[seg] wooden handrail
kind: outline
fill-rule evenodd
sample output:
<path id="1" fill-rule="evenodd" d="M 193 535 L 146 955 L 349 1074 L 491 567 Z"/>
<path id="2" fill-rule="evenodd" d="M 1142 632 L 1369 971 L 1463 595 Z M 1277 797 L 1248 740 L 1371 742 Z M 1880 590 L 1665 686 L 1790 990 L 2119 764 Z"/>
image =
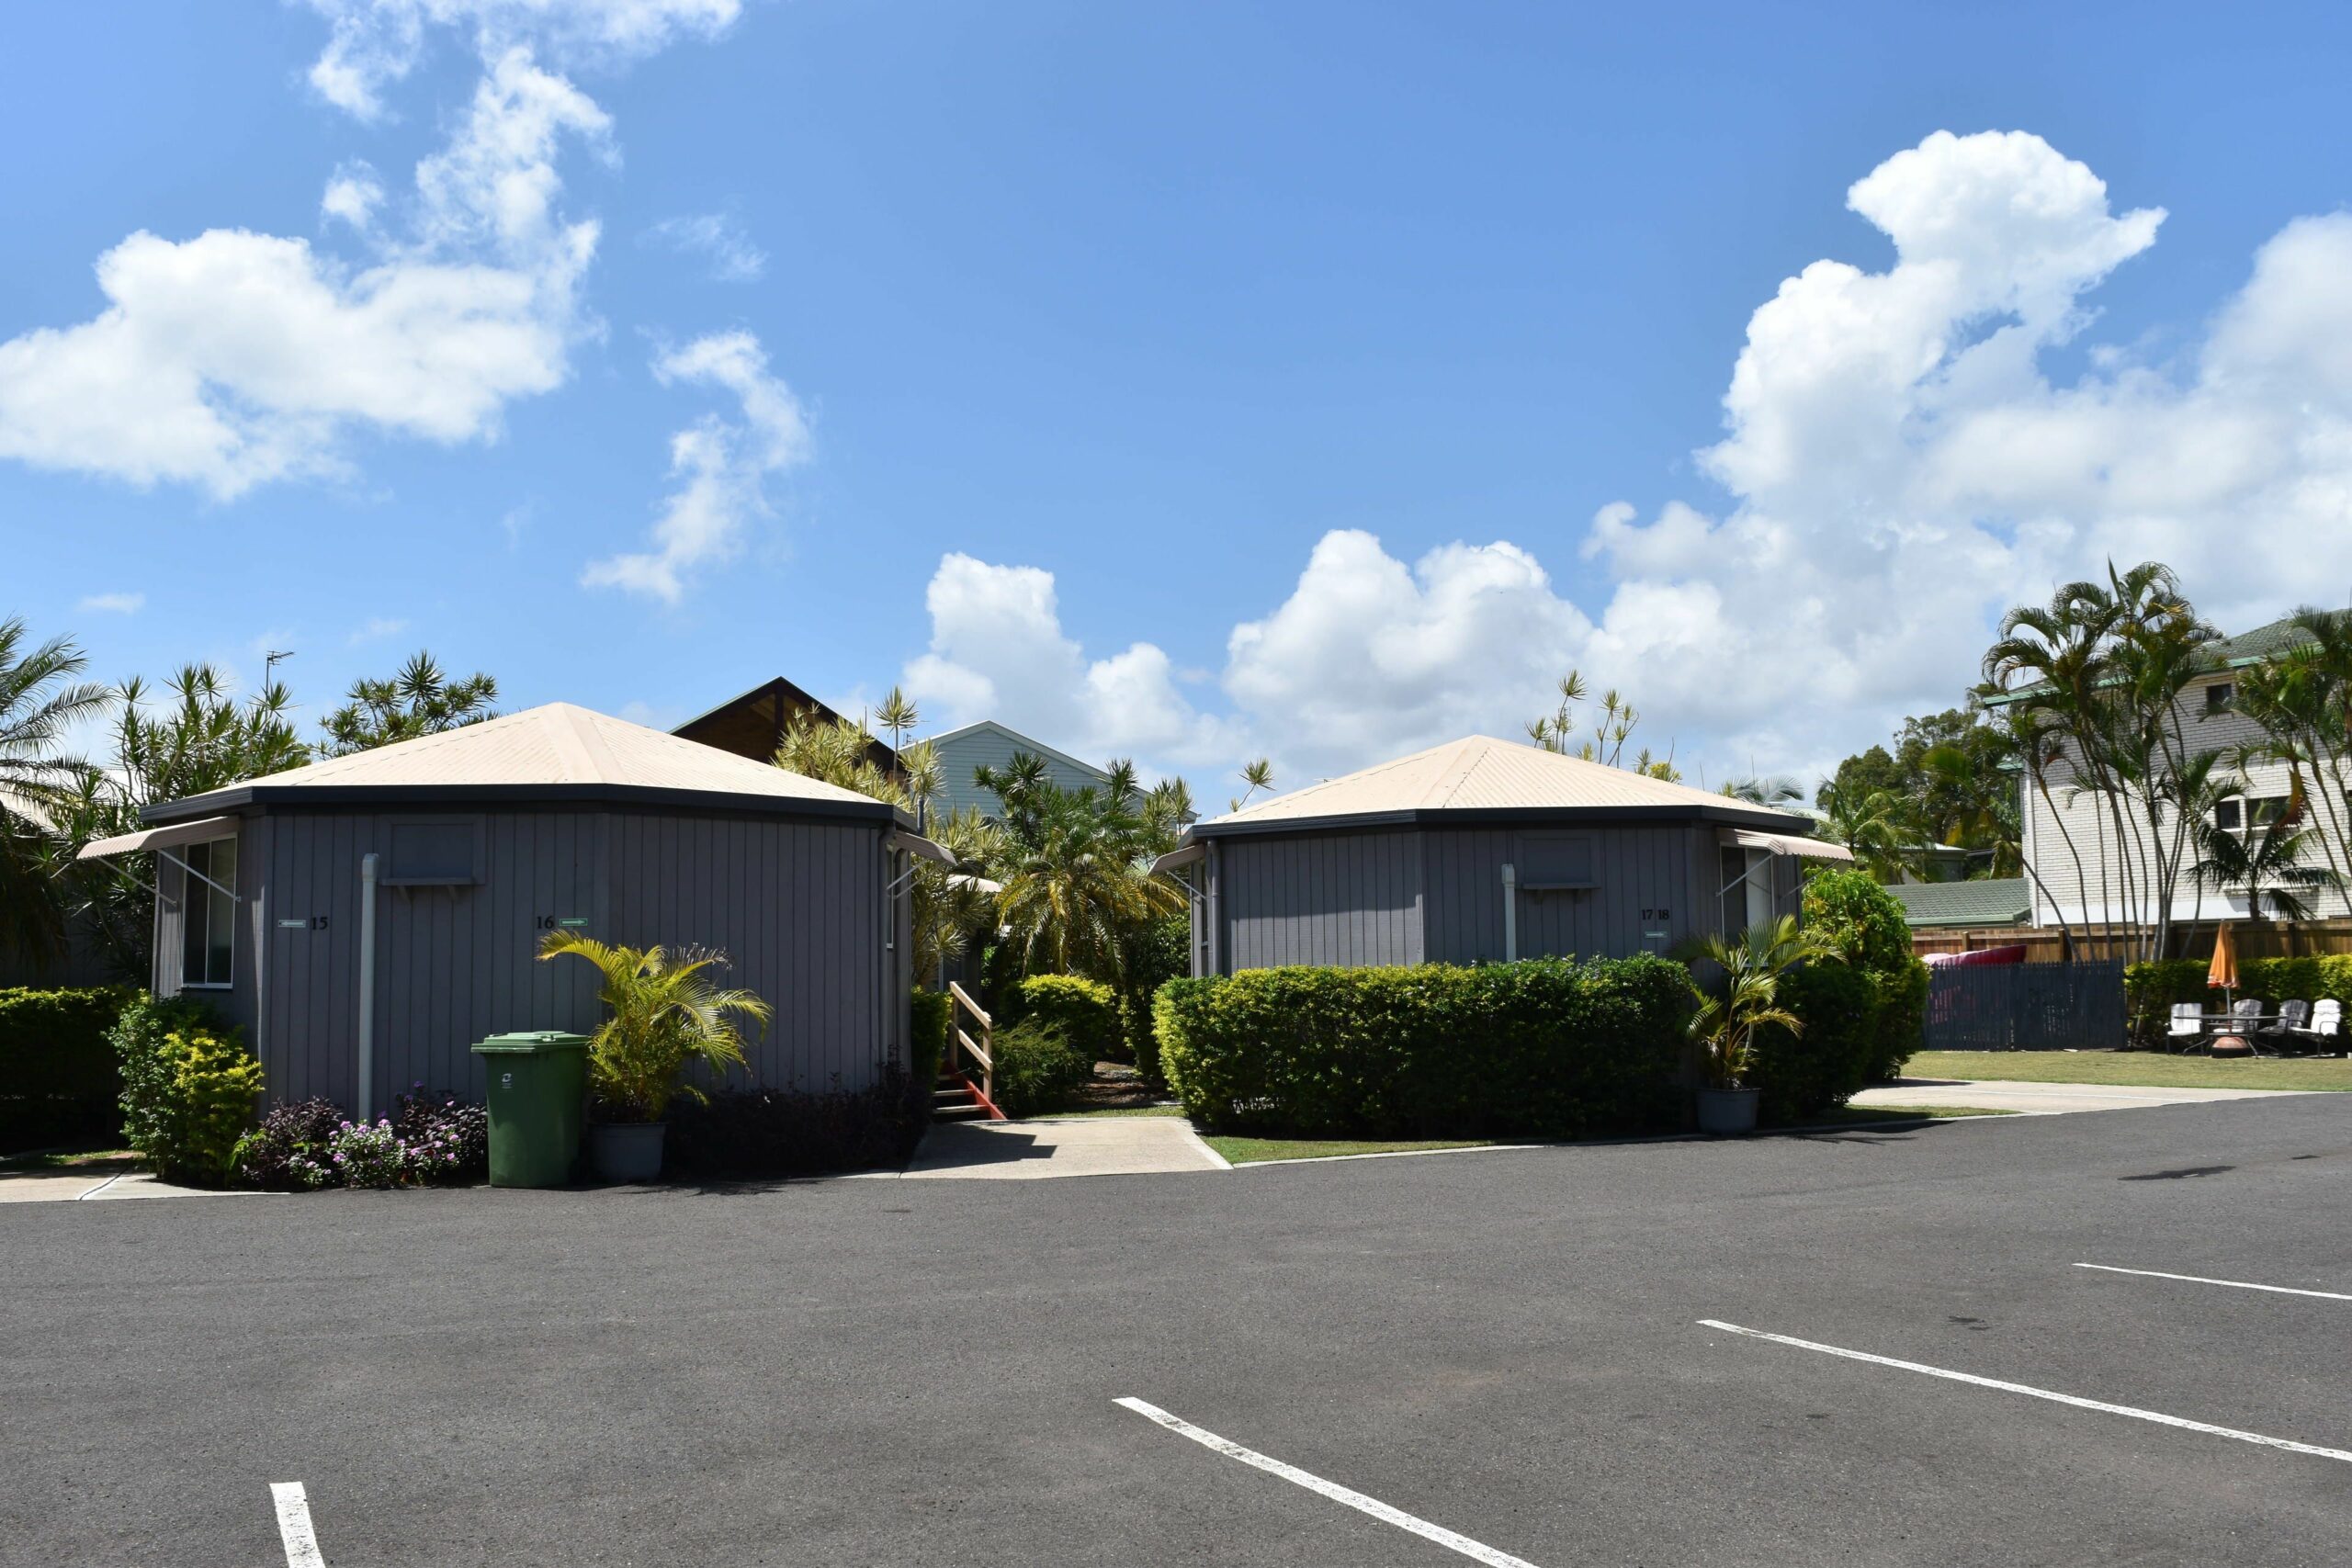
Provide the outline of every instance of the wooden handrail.
<path id="1" fill-rule="evenodd" d="M 952 1000 L 949 1057 L 951 1066 L 956 1066 L 960 1053 L 967 1053 L 978 1063 L 980 1072 L 979 1096 L 994 1115 L 1002 1115 L 993 1111 L 993 1029 L 991 1017 L 956 982 L 950 981 L 947 989 Z M 975 1041 L 954 1015 L 955 1009 L 969 1013 L 978 1028 L 980 1038 Z"/>
<path id="2" fill-rule="evenodd" d="M 961 987 L 959 982 L 950 981 L 947 986 L 950 995 L 975 1017 L 984 1030 L 992 1028 L 992 1019 Z"/>

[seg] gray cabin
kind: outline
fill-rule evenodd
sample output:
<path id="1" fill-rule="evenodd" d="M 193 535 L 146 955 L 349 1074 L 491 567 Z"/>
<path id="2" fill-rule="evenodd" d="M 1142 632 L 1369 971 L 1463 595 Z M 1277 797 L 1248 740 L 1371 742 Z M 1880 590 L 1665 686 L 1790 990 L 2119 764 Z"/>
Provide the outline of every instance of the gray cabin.
<path id="1" fill-rule="evenodd" d="M 603 1018 L 596 971 L 582 958 L 537 959 L 545 933 L 572 928 L 621 945 L 717 948 L 730 957 L 725 983 L 756 991 L 776 1014 L 747 1053 L 759 1083 L 789 1089 L 862 1089 L 908 1055 L 910 934 L 906 877 L 910 855 L 944 853 L 912 834 L 888 804 L 571 705 L 557 704 L 265 777 L 147 809 L 144 830 L 89 846 L 85 855 L 153 852 L 157 894 L 153 987 L 157 995 L 202 995 L 242 1029 L 266 1067 L 269 1095 L 290 1100 L 316 1095 L 380 1115 L 414 1082 L 482 1097 L 483 1076 L 469 1045 L 495 1032 L 548 1029 L 586 1032 Z M 373 1066 L 363 1089 L 358 1065 L 364 1048 Z"/>
<path id="2" fill-rule="evenodd" d="M 1809 838 L 1806 818 L 1616 768 L 1493 738 L 1471 737 L 1304 788 L 1194 825 L 1158 867 L 1182 875 L 1193 890 L 1193 971 L 1197 976 L 1283 964 L 1349 965 L 1461 964 L 1547 955 L 1612 956 L 1668 952 L 1687 938 L 1796 912 L 1802 861 L 1851 861 L 1843 847 Z"/>

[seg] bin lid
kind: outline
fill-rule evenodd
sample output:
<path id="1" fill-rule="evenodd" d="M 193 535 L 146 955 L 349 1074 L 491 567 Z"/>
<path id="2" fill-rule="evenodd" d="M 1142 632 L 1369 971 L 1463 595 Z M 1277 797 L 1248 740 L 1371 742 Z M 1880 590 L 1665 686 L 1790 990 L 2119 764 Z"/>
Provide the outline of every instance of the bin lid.
<path id="1" fill-rule="evenodd" d="M 561 1032 L 548 1031 L 512 1032 L 492 1036 L 471 1047 L 473 1054 L 492 1055 L 531 1055 L 586 1049 L 591 1043 L 586 1036 Z"/>

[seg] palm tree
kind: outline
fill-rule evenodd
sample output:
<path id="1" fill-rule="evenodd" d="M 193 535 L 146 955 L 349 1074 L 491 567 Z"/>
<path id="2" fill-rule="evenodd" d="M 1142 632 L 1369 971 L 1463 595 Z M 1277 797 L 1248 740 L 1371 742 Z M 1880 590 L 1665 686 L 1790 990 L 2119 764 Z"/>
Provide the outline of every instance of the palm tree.
<path id="1" fill-rule="evenodd" d="M 1705 1074 L 1712 1088 L 1729 1089 L 1742 1088 L 1753 1066 L 1755 1032 L 1771 1025 L 1802 1033 L 1803 1022 L 1779 1002 L 1778 988 L 1782 975 L 1799 964 L 1826 955 L 1815 938 L 1801 930 L 1794 917 L 1787 916 L 1750 925 L 1734 940 L 1713 931 L 1677 950 L 1685 962 L 1708 961 L 1718 972 L 1689 1024 L 1690 1035 L 1703 1050 Z"/>
<path id="2" fill-rule="evenodd" d="M 2237 674 L 2235 706 L 2264 728 L 2268 759 L 2283 763 L 2311 802 L 2324 859 L 2341 875 L 2352 880 L 2352 611 L 2303 607 L 2292 618 L 2302 640 Z"/>
<path id="3" fill-rule="evenodd" d="M 1261 758 L 1244 764 L 1239 773 L 1247 787 L 1240 796 L 1230 801 L 1229 809 L 1237 812 L 1261 788 L 1272 793 L 1273 782 L 1270 759 Z"/>
<path id="4" fill-rule="evenodd" d="M 1060 789 L 1048 783 L 1023 793 L 1029 824 L 1021 833 L 1010 832 L 998 909 L 1022 968 L 1029 972 L 1072 973 L 1112 982 L 1122 977 L 1125 935 L 1150 919 L 1186 909 L 1182 890 L 1144 864 L 1149 826 L 1137 810 L 1133 790 Z"/>
<path id="5" fill-rule="evenodd" d="M 1720 792 L 1727 797 L 1761 807 L 1773 807 L 1803 801 L 1804 788 L 1794 778 L 1784 775 L 1752 775 L 1726 781 Z"/>
<path id="6" fill-rule="evenodd" d="M 2308 804 L 2300 787 L 2292 789 L 2284 808 L 2264 824 L 2246 822 L 2241 829 L 2225 829 L 2216 821 L 2200 822 L 2200 855 L 2191 871 L 2200 887 L 2247 890 L 2249 919 L 2262 919 L 2266 896 L 2278 919 L 2308 921 L 2312 912 L 2306 895 L 2324 889 L 2343 891 L 2346 878 L 2332 867 L 2309 863 L 2302 858 L 2312 834 L 2304 825 Z"/>
<path id="7" fill-rule="evenodd" d="M 427 651 L 420 650 L 389 679 L 359 679 L 350 689 L 345 705 L 329 714 L 323 722 L 328 739 L 322 750 L 331 758 L 478 723 L 495 716 L 496 680 L 483 671 L 452 682 Z"/>
<path id="8" fill-rule="evenodd" d="M 1902 818 L 1901 803 L 1887 790 L 1842 787 L 1826 779 L 1816 788 L 1816 803 L 1824 814 L 1821 836 L 1848 849 L 1871 874 L 1883 883 L 1898 880 L 1902 874 L 1902 856 L 1907 837 Z"/>
<path id="9" fill-rule="evenodd" d="M 73 727 L 97 716 L 112 698 L 104 686 L 78 679 L 87 668 L 86 656 L 63 637 L 27 649 L 27 623 L 15 617 L 0 621 L 0 951 L 10 951 L 38 966 L 52 962 L 63 954 L 68 919 L 52 847 L 57 829 L 95 771 L 69 750 Z"/>
<path id="10" fill-rule="evenodd" d="M 774 1015 L 770 1005 L 750 990 L 718 987 L 710 972 L 729 962 L 723 953 L 691 951 L 674 953 L 659 946 L 642 950 L 605 943 L 576 931 L 557 931 L 544 938 L 538 956 L 544 961 L 569 954 L 590 961 L 603 976 L 598 997 L 611 1014 L 590 1037 L 589 1067 L 592 1091 L 624 1121 L 660 1122 L 673 1096 L 682 1091 L 699 1102 L 707 1099 L 698 1088 L 681 1082 L 687 1064 L 700 1060 L 718 1075 L 746 1064 L 742 1036 L 735 1021 L 736 1014 L 764 1026 Z"/>

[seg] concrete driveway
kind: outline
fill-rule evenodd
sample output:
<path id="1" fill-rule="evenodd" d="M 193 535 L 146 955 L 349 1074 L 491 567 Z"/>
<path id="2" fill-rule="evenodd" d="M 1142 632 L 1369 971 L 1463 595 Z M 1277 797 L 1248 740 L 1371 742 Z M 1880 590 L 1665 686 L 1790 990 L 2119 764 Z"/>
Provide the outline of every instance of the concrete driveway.
<path id="1" fill-rule="evenodd" d="M 903 1175 L 910 1179 L 1020 1179 L 1083 1176 L 1222 1170 L 1230 1167 L 1203 1142 L 1183 1118 L 1157 1116 L 1099 1116 L 935 1123 L 931 1127 Z"/>
<path id="2" fill-rule="evenodd" d="M 1850 1103 L 1857 1106 L 1971 1107 L 2035 1113 L 2078 1112 L 2243 1100 L 2269 1100 L 2291 1097 L 2303 1091 L 2225 1089 L 2169 1088 L 1995 1080 L 1907 1079 L 1856 1094 Z"/>

